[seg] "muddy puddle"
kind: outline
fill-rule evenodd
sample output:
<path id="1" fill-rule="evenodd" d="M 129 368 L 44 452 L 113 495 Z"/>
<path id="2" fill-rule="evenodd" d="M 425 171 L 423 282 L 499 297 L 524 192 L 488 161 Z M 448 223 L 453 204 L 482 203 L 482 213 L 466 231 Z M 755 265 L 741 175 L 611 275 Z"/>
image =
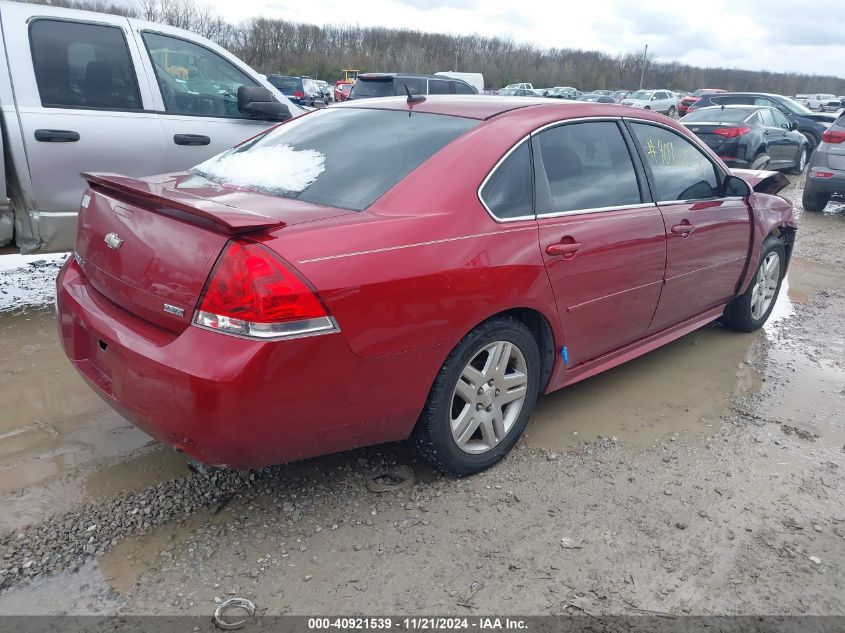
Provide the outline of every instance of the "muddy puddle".
<path id="1" fill-rule="evenodd" d="M 785 419 L 817 407 L 821 389 L 838 390 L 845 386 L 845 373 L 837 366 L 815 362 L 803 355 L 800 350 L 779 350 L 776 345 L 767 345 L 767 338 L 774 338 L 782 322 L 795 312 L 794 304 L 806 303 L 819 290 L 845 287 L 842 274 L 811 263 L 795 260 L 791 266 L 772 316 L 762 331 L 752 334 L 735 333 L 714 324 L 616 368 L 540 399 L 526 433 L 528 446 L 556 451 L 570 449 L 584 442 L 612 436 L 630 446 L 647 446 L 683 435 L 685 439 L 702 440 L 719 430 L 721 416 L 729 412 L 732 401 L 758 393 L 766 380 L 775 380 L 782 369 L 794 373 L 800 378 L 789 385 L 789 396 L 777 413 Z M 836 412 L 831 412 L 830 419 L 836 420 Z"/>

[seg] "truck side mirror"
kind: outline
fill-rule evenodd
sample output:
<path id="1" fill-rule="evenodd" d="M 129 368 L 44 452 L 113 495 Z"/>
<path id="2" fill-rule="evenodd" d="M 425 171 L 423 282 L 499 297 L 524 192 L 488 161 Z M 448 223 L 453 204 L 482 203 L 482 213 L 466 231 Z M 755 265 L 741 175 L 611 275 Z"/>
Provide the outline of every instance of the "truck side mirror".
<path id="1" fill-rule="evenodd" d="M 260 86 L 248 86 L 242 85 L 238 87 L 237 99 L 239 112 L 246 115 L 273 121 L 285 121 L 291 118 L 291 114 L 287 106 L 277 101 L 269 90 Z"/>

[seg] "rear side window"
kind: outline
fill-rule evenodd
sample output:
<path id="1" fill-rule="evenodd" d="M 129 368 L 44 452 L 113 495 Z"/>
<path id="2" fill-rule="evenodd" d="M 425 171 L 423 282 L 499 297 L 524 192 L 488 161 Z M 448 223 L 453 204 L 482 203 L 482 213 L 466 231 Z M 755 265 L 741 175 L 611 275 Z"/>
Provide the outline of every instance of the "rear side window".
<path id="1" fill-rule="evenodd" d="M 529 144 L 525 141 L 508 155 L 506 159 L 498 165 L 488 178 L 481 189 L 480 196 L 481 200 L 488 210 L 498 219 L 509 219 L 534 215 L 533 204 L 533 191 L 531 158 Z"/>
<path id="2" fill-rule="evenodd" d="M 75 107 L 114 110 L 141 110 L 142 106 L 135 74 L 124 34 L 119 27 L 42 19 L 37 19 L 30 25 L 30 38 L 35 75 L 42 107 Z"/>
<path id="3" fill-rule="evenodd" d="M 429 94 L 451 94 L 451 91 L 449 82 L 445 80 L 430 79 L 428 83 Z"/>
<path id="4" fill-rule="evenodd" d="M 715 165 L 696 147 L 689 141 L 680 135 L 663 127 L 638 123 L 631 123 L 632 130 L 650 171 L 657 190 L 655 194 L 657 201 L 664 202 L 715 198 L 719 195 L 719 182 Z"/>
<path id="5" fill-rule="evenodd" d="M 473 88 L 468 84 L 462 82 L 454 81 L 452 84 L 455 94 L 476 94 Z"/>
<path id="6" fill-rule="evenodd" d="M 465 132 L 479 124 L 477 120 L 432 114 L 370 109 L 329 109 L 316 111 L 293 120 L 195 167 L 193 172 L 219 183 L 313 203 L 352 210 L 363 210 L 434 154 Z M 355 141 L 343 142 L 337 139 L 350 139 L 349 130 L 354 130 Z"/>
<path id="7" fill-rule="evenodd" d="M 762 124 L 767 127 L 776 127 L 775 120 L 772 114 L 772 110 L 767 109 L 763 109 L 758 112 L 758 114 L 762 121 Z"/>
<path id="8" fill-rule="evenodd" d="M 546 130 L 536 136 L 535 149 L 538 176 L 545 176 L 545 181 L 538 177 L 537 214 L 632 205 L 642 203 L 635 170 L 625 142 L 617 125 L 612 122 L 591 122 L 563 125 Z M 546 183 L 548 195 L 541 195 Z"/>

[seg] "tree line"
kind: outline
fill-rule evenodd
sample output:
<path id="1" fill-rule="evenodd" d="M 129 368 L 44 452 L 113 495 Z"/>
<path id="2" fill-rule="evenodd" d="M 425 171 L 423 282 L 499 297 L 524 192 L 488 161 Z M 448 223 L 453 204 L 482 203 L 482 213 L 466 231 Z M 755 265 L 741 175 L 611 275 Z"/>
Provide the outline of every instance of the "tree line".
<path id="1" fill-rule="evenodd" d="M 815 92 L 845 93 L 845 79 L 839 77 L 723 68 L 705 68 L 647 58 L 636 52 L 621 54 L 566 48 L 545 48 L 529 43 L 518 43 L 509 38 L 433 33 L 376 26 L 314 25 L 260 17 L 247 19 L 236 25 L 225 21 L 209 7 L 190 0 L 138 0 L 130 6 L 104 0 L 33 0 L 40 3 L 86 9 L 137 17 L 186 29 L 208 38 L 232 52 L 260 72 L 310 76 L 332 82 L 342 77 L 342 68 L 354 68 L 362 71 L 432 73 L 456 68 L 460 71 L 483 73 L 487 87 L 496 88 L 515 82 L 530 82 L 536 87 L 571 86 L 581 89 L 637 89 L 645 62 L 645 86 L 688 91 L 704 87 L 741 91 L 762 91 L 788 95 Z"/>

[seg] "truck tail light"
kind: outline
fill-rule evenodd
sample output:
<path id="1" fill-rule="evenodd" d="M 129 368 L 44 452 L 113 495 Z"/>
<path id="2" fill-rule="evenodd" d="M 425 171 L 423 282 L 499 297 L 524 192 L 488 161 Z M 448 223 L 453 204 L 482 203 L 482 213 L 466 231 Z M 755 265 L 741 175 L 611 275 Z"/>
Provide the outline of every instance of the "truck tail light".
<path id="1" fill-rule="evenodd" d="M 215 265 L 193 320 L 194 324 L 206 329 L 258 339 L 272 339 L 337 331 L 337 326 L 314 289 L 263 246 L 252 242 L 236 240 L 229 243 Z"/>
<path id="2" fill-rule="evenodd" d="M 293 94 L 294 97 L 300 99 L 304 99 L 305 97 L 305 93 L 302 91 L 294 91 Z"/>

